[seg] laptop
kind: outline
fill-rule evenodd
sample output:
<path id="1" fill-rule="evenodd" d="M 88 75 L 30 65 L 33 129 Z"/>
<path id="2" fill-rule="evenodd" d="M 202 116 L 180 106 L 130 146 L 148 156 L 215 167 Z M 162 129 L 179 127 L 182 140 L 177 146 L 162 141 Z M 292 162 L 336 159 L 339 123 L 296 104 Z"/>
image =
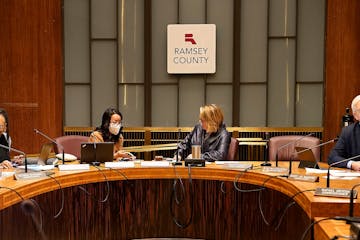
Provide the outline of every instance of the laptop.
<path id="1" fill-rule="evenodd" d="M 80 158 L 81 163 L 88 163 L 92 164 L 97 162 L 101 163 L 114 161 L 113 160 L 114 142 L 99 142 L 95 143 L 87 142 L 83 142 L 85 143 L 81 143 L 81 160 Z"/>
<path id="2" fill-rule="evenodd" d="M 56 158 L 49 158 L 50 154 L 53 149 L 53 143 L 46 143 L 42 145 L 39 156 L 37 157 L 27 157 L 27 164 L 30 165 L 43 165 L 48 164 L 52 165 L 56 164 L 57 160 Z"/>
<path id="3" fill-rule="evenodd" d="M 306 147 L 295 147 L 296 152 L 298 153 L 297 156 L 296 160 L 299 160 L 300 162 L 298 167 L 301 168 L 318 168 L 319 170 L 319 167 L 317 163 L 317 161 L 314 154 L 312 150 Z M 299 153 L 300 151 L 302 153 Z"/>

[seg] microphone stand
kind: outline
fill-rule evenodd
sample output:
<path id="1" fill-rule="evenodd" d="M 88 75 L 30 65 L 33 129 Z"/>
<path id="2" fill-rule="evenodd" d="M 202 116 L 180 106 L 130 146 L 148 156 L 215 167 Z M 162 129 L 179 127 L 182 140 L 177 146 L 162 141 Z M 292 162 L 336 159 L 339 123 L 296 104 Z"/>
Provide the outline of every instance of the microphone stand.
<path id="1" fill-rule="evenodd" d="M 179 153 L 179 149 L 180 137 L 180 133 L 181 129 L 179 127 L 178 131 L 178 135 L 177 146 L 176 155 L 176 159 L 174 163 L 172 164 L 175 165 L 182 165 L 182 162 L 179 161 L 179 155 L 178 157 Z"/>
<path id="2" fill-rule="evenodd" d="M 275 158 L 276 162 L 276 167 L 278 167 L 278 154 L 280 150 L 292 144 L 294 144 L 299 141 L 306 137 L 312 136 L 315 133 L 311 133 L 309 134 L 308 134 L 304 136 L 302 136 L 292 141 L 287 143 L 287 144 L 281 146 L 277 149 Z"/>
<path id="3" fill-rule="evenodd" d="M 360 186 L 360 184 L 357 184 L 353 186 L 350 192 L 350 196 L 349 211 L 349 216 L 352 217 L 353 217 L 354 201 L 355 196 L 353 195 L 355 195 L 354 190 L 356 187 Z"/>
<path id="4" fill-rule="evenodd" d="M 62 150 L 62 163 L 65 164 L 65 160 L 64 147 L 60 144 L 56 142 L 57 141 L 53 139 L 48 136 L 42 132 L 37 129 L 34 129 L 34 132 L 37 134 L 39 134 L 50 141 L 51 142 L 58 146 L 60 146 Z"/>
<path id="5" fill-rule="evenodd" d="M 342 161 L 335 162 L 329 165 L 327 173 L 327 183 L 326 187 L 329 188 L 330 184 L 330 169 L 331 167 L 341 163 L 355 159 L 360 157 L 360 154 L 349 158 L 348 158 L 341 160 Z"/>
<path id="6" fill-rule="evenodd" d="M 25 161 L 25 172 L 26 174 L 28 170 L 27 165 L 27 159 L 26 154 L 22 151 L 18 150 L 14 148 L 12 148 L 2 144 L 0 144 L 0 147 L 7 149 L 7 150 L 16 152 L 21 154 L 24 155 Z"/>
<path id="7" fill-rule="evenodd" d="M 267 131 L 265 134 L 266 144 L 265 149 L 266 147 L 265 153 L 268 153 L 268 148 L 269 138 L 269 134 Z M 271 164 L 272 163 L 268 162 L 268 154 L 265 155 L 265 161 L 260 165 L 263 166 L 271 166 Z M 277 158 L 277 155 L 276 156 Z"/>

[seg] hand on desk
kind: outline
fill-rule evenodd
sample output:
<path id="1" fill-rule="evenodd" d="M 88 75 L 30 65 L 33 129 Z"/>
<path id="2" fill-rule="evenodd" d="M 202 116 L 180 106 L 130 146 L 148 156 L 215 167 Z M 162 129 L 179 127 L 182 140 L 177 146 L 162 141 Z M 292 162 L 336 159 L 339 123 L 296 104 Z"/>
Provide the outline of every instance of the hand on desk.
<path id="1" fill-rule="evenodd" d="M 11 161 L 9 160 L 4 160 L 4 161 L 0 163 L 0 168 L 6 168 L 4 169 L 13 168 L 13 166 L 15 166 L 22 165 L 24 161 L 22 160 L 24 160 L 24 156 L 22 155 L 17 155 L 19 156 L 15 156 Z"/>
<path id="2" fill-rule="evenodd" d="M 351 169 L 356 171 L 360 171 L 360 162 L 358 162 L 354 161 L 353 163 L 352 161 L 351 168 Z"/>
<path id="3" fill-rule="evenodd" d="M 120 150 L 118 151 L 114 154 L 114 158 L 118 160 L 122 159 L 123 158 L 129 159 L 133 160 L 137 158 L 132 154 L 133 153 L 122 151 L 124 150 Z"/>
<path id="4" fill-rule="evenodd" d="M 4 161 L 0 163 L 0 168 L 6 168 L 4 169 L 11 168 L 12 168 L 12 163 L 8 160 L 4 160 Z"/>

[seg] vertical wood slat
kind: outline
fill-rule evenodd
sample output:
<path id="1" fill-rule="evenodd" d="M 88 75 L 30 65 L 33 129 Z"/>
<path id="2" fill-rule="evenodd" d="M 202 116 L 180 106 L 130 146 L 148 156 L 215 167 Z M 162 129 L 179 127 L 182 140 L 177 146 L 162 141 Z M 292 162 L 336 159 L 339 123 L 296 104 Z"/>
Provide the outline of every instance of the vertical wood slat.
<path id="1" fill-rule="evenodd" d="M 152 16 L 151 12 L 152 8 L 151 0 L 144 0 L 144 38 L 144 126 L 151 126 L 152 120 L 151 114 L 152 104 L 152 93 L 151 95 L 152 89 L 151 87 L 152 83 L 152 40 L 152 22 L 151 20 Z"/>
<path id="2" fill-rule="evenodd" d="M 62 29 L 61 0 L 47 0 L 31 1 L 21 0 L 17 1 L 5 0 L 0 0 L 0 27 L 1 31 L 0 38 L 1 45 L 0 58 L 0 81 L 1 85 L 0 106 L 8 111 L 11 136 L 13 140 L 13 146 L 25 152 L 35 153 L 39 151 L 39 144 L 46 141 L 41 137 L 35 135 L 32 128 L 37 128 L 52 137 L 62 135 L 63 111 L 62 107 L 63 101 L 62 62 Z"/>

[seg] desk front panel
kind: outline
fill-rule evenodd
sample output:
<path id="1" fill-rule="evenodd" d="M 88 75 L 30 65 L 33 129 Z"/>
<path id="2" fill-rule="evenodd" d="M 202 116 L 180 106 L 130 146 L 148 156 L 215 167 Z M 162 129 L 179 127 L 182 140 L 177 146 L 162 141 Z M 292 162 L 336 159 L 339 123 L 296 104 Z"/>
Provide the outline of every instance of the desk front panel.
<path id="1" fill-rule="evenodd" d="M 81 185 L 88 191 L 88 195 L 77 186 L 70 187 L 45 193 L 34 197 L 43 211 L 43 230 L 48 239 L 117 239 L 182 237 L 208 239 L 297 239 L 310 223 L 310 219 L 300 206 L 296 204 L 292 206 L 285 212 L 283 210 L 290 200 L 288 196 L 274 190 L 267 189 L 262 192 L 261 200 L 265 218 L 271 225 L 267 226 L 260 214 L 258 202 L 259 198 L 259 192 L 242 193 L 235 190 L 232 182 L 225 182 L 213 180 L 194 180 L 191 185 L 187 179 L 183 179 L 185 190 L 185 196 L 182 203 L 176 206 L 173 194 L 174 179 L 140 179 L 137 180 L 110 181 L 108 199 L 103 203 L 99 202 L 107 197 L 107 183 L 103 182 Z M 18 203 L 5 209 L 0 212 L 1 226 L 0 239 L 41 239 L 40 235 L 33 223 L 30 216 L 24 214 Z M 53 217 L 61 207 L 62 192 L 65 197 L 64 209 L 58 218 Z M 183 228 L 176 225 L 171 214 L 170 207 L 171 206 L 179 224 L 185 225 L 190 221 L 189 225 Z M 240 189 L 255 189 L 259 186 L 246 184 L 239 184 Z M 177 187 L 178 199 L 182 200 L 180 186 Z M 275 229 L 278 224 L 280 229 Z M 283 215 L 281 223 L 279 221 Z"/>

